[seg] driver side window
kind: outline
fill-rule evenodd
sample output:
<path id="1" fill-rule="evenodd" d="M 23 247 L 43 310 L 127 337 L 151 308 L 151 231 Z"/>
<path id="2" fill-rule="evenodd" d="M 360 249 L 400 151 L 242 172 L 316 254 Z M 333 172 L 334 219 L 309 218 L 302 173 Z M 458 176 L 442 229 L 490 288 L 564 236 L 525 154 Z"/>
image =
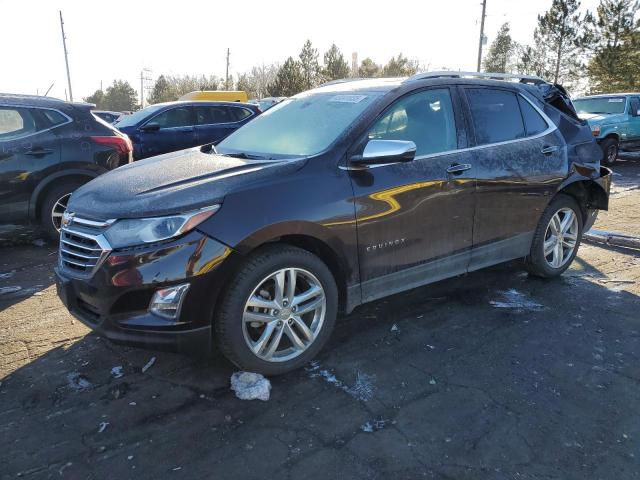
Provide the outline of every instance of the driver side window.
<path id="1" fill-rule="evenodd" d="M 416 157 L 447 151 L 455 150 L 457 146 L 457 138 L 454 113 L 449 89 L 434 89 L 411 94 L 398 100 L 374 125 L 369 132 L 368 139 L 372 139 L 413 141 L 416 145 Z"/>
<path id="2" fill-rule="evenodd" d="M 152 119 L 151 122 L 157 123 L 162 128 L 171 128 L 189 126 L 193 124 L 191 117 L 190 107 L 181 107 L 179 108 L 174 108 L 161 113 Z"/>

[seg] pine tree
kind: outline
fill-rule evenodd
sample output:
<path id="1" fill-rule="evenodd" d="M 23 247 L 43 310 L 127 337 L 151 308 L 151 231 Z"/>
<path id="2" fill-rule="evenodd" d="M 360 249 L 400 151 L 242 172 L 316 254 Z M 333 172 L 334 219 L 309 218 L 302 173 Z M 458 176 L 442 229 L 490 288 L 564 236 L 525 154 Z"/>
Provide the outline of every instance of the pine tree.
<path id="1" fill-rule="evenodd" d="M 417 66 L 416 63 L 411 61 L 401 53 L 396 57 L 392 57 L 387 64 L 383 67 L 382 76 L 387 77 L 400 77 L 409 76 L 415 74 L 417 70 Z"/>
<path id="2" fill-rule="evenodd" d="M 576 81 L 581 70 L 582 36 L 581 36 L 583 17 L 579 12 L 580 0 L 553 0 L 551 7 L 544 15 L 538 15 L 538 32 L 539 38 L 536 44 L 540 42 L 548 48 L 544 60 L 545 66 L 544 70 L 551 70 L 552 74 L 552 79 L 554 83 L 562 82 L 569 83 Z"/>
<path id="3" fill-rule="evenodd" d="M 586 18 L 585 39 L 592 55 L 587 68 L 591 90 L 595 93 L 602 93 L 618 91 L 631 91 L 637 89 L 640 81 L 637 77 L 639 72 L 637 60 L 640 53 L 638 49 L 638 26 L 634 20 L 639 8 L 638 2 L 634 0 L 601 0 L 595 16 L 588 12 Z"/>
<path id="4" fill-rule="evenodd" d="M 164 75 L 160 75 L 155 82 L 150 94 L 148 95 L 147 100 L 148 104 L 153 104 L 177 100 L 177 95 L 175 91 L 169 81 Z"/>
<path id="5" fill-rule="evenodd" d="M 361 63 L 358 70 L 358 76 L 364 78 L 371 78 L 380 76 L 381 71 L 381 67 L 377 64 L 370 58 L 365 58 Z"/>
<path id="6" fill-rule="evenodd" d="M 269 93 L 273 96 L 283 96 L 287 97 L 295 95 L 307 89 L 307 85 L 305 80 L 300 62 L 295 61 L 292 57 L 289 57 L 279 69 L 276 75 L 274 82 L 268 86 Z"/>
<path id="7" fill-rule="evenodd" d="M 334 80 L 346 78 L 350 76 L 350 69 L 348 64 L 344 57 L 336 45 L 334 43 L 324 55 L 324 66 L 323 73 L 326 80 Z"/>
<path id="8" fill-rule="evenodd" d="M 97 109 L 104 109 L 104 92 L 100 89 L 98 89 L 91 95 L 83 99 L 85 102 L 95 104 Z"/>
<path id="9" fill-rule="evenodd" d="M 488 72 L 505 73 L 511 69 L 513 60 L 513 56 L 516 50 L 516 43 L 511 39 L 509 23 L 505 22 L 500 28 L 495 39 L 492 43 L 486 56 L 483 63 L 484 71 Z"/>
<path id="10" fill-rule="evenodd" d="M 322 78 L 320 66 L 318 60 L 319 55 L 317 50 L 312 45 L 311 41 L 307 39 L 299 55 L 299 59 L 300 71 L 302 76 L 303 86 L 303 90 L 307 90 L 315 87 L 321 82 Z"/>
<path id="11" fill-rule="evenodd" d="M 136 110 L 139 106 L 137 103 L 137 93 L 127 81 L 121 80 L 114 80 L 113 84 L 107 88 L 104 98 L 104 108 L 110 110 L 123 112 Z"/>

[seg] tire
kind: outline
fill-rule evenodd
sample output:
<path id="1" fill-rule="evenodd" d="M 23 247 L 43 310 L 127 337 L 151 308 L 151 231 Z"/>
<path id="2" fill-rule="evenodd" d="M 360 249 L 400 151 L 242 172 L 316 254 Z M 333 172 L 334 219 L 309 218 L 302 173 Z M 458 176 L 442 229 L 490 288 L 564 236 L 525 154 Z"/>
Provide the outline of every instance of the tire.
<path id="1" fill-rule="evenodd" d="M 67 180 L 49 190 L 41 204 L 40 213 L 40 224 L 46 237 L 51 241 L 56 242 L 59 240 L 59 225 L 54 225 L 54 219 L 52 215 L 55 206 L 56 209 L 56 218 L 61 219 L 61 215 L 66 209 L 66 204 L 72 192 L 81 186 L 84 182 L 76 180 Z"/>
<path id="2" fill-rule="evenodd" d="M 580 207 L 573 197 L 563 194 L 558 194 L 546 208 L 536 228 L 529 255 L 526 259 L 526 265 L 528 270 L 532 275 L 544 278 L 550 278 L 559 276 L 569 267 L 578 252 L 583 232 L 583 219 Z M 557 214 L 561 224 L 567 219 L 566 215 L 569 211 L 573 212 L 575 223 L 571 222 L 566 233 L 560 236 L 563 242 L 553 241 L 559 237 L 553 235 L 554 228 L 551 224 L 553 218 Z M 551 245 L 557 245 L 551 252 L 545 255 L 545 243 L 548 249 Z M 564 245 L 571 245 L 573 236 L 573 249 L 569 253 L 569 247 Z M 559 257 L 562 263 L 553 263 Z M 561 243 L 560 250 L 556 250 L 558 243 Z"/>
<path id="3" fill-rule="evenodd" d="M 280 375 L 301 367 L 312 359 L 321 349 L 329 338 L 336 321 L 338 302 L 338 291 L 334 277 L 324 262 L 308 251 L 292 246 L 275 244 L 260 248 L 250 255 L 240 267 L 238 272 L 223 292 L 214 316 L 214 331 L 219 349 L 228 359 L 242 370 L 269 375 Z M 289 278 L 296 278 L 295 294 L 285 294 L 279 303 L 281 310 L 271 308 L 278 300 L 275 278 L 271 275 L 284 269 L 281 292 L 291 284 Z M 308 308 L 313 304 L 321 305 L 296 317 L 295 313 Z M 324 295 L 324 303 L 314 287 L 314 283 L 320 287 Z M 268 352 L 278 339 L 272 358 L 268 359 Z M 313 291 L 317 295 L 302 301 L 304 292 L 306 296 Z M 270 308 L 261 308 L 253 305 L 267 302 Z M 303 329 L 297 320 L 302 320 L 307 328 Z M 293 342 L 294 337 L 302 340 L 302 344 Z M 267 332 L 267 328 L 273 328 L 271 338 Z M 260 321 L 252 321 L 257 315 Z M 287 298 L 295 299 L 288 304 Z"/>
<path id="4" fill-rule="evenodd" d="M 601 163 L 606 166 L 612 166 L 616 161 L 619 150 L 619 143 L 617 139 L 612 137 L 608 137 L 600 145 L 603 151 L 603 157 Z"/>

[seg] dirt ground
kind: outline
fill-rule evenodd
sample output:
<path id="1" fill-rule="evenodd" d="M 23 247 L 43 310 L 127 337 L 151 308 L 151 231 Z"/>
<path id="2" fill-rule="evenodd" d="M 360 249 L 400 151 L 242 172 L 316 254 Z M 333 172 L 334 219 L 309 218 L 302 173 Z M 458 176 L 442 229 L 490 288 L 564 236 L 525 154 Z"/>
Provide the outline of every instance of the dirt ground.
<path id="1" fill-rule="evenodd" d="M 273 378 L 270 401 L 240 401 L 228 387 L 234 368 L 218 354 L 204 361 L 180 355 L 117 346 L 95 335 L 68 314 L 55 295 L 52 270 L 57 255 L 53 246 L 27 245 L 0 248 L 0 434 L 0 478 L 139 479 L 175 478 L 266 479 L 501 479 L 619 480 L 640 478 L 640 252 L 583 244 L 571 269 L 559 279 L 545 281 L 528 277 L 517 262 L 455 278 L 366 305 L 339 321 L 334 335 L 315 363 L 283 377 Z M 640 234 L 640 160 L 617 164 L 610 212 L 599 216 L 596 228 Z"/>

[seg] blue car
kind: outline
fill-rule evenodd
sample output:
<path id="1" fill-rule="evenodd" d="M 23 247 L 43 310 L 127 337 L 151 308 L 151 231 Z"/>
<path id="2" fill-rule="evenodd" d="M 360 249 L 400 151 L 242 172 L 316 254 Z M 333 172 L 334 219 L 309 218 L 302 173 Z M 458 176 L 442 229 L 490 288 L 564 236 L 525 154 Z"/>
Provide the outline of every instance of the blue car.
<path id="1" fill-rule="evenodd" d="M 133 144 L 133 156 L 136 160 L 206 144 L 217 143 L 261 113 L 259 107 L 252 104 L 235 102 L 178 101 L 152 105 L 123 118 L 116 123 L 115 127 L 129 136 Z"/>

